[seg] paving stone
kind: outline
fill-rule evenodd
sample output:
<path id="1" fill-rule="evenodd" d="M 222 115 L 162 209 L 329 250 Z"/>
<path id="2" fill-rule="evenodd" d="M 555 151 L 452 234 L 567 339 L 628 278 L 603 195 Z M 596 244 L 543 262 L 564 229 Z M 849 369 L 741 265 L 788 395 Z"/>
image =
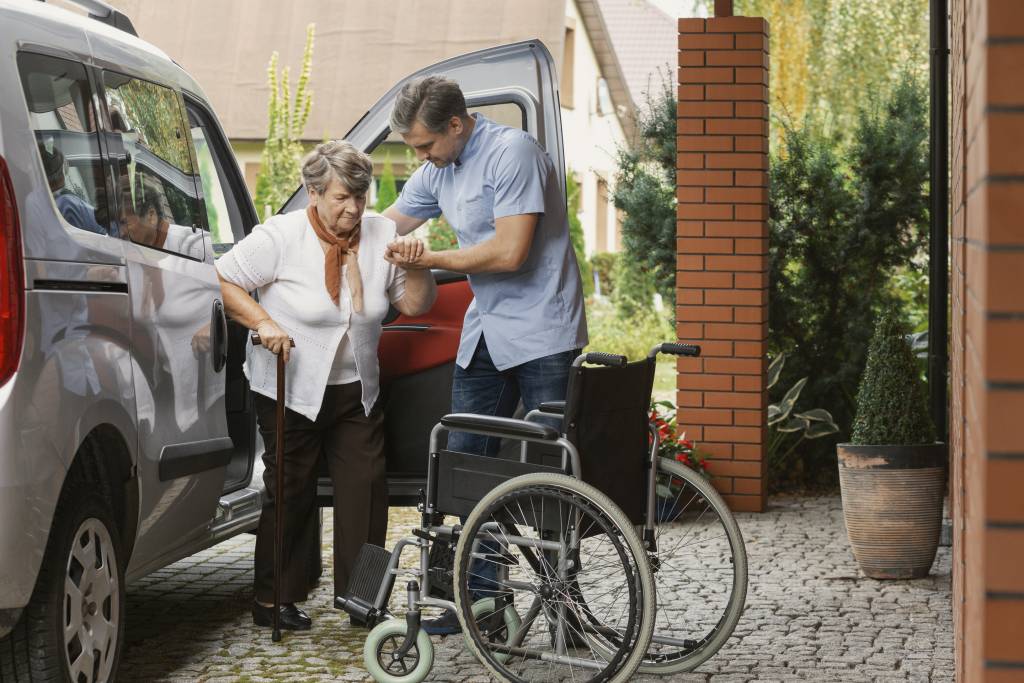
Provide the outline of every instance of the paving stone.
<path id="1" fill-rule="evenodd" d="M 746 609 L 731 639 L 699 671 L 667 677 L 636 675 L 634 681 L 726 682 L 769 681 L 862 682 L 953 681 L 950 548 L 940 548 L 932 574 L 925 579 L 900 582 L 875 581 L 861 576 L 849 550 L 839 497 L 780 497 L 772 499 L 767 514 L 738 514 L 748 553 L 749 583 Z M 120 679 L 164 683 L 281 683 L 289 681 L 366 681 L 362 649 L 367 631 L 349 626 L 347 616 L 332 609 L 330 512 L 326 510 L 323 555 L 326 573 L 304 607 L 315 620 L 312 632 L 285 632 L 282 643 L 271 642 L 269 629 L 255 628 L 251 621 L 253 535 L 242 535 L 161 570 L 129 586 L 126 611 L 128 628 Z M 434 638 L 435 665 L 429 680 L 469 683 L 490 681 L 488 674 L 467 652 L 460 637 Z M 391 509 L 388 546 L 409 533 L 419 516 L 410 508 Z M 405 591 L 396 589 L 391 606 L 400 615 L 404 613 Z M 693 602 L 694 593 L 681 586 L 672 599 Z M 410 551 L 403 556 L 402 566 L 413 567 L 416 559 Z"/>

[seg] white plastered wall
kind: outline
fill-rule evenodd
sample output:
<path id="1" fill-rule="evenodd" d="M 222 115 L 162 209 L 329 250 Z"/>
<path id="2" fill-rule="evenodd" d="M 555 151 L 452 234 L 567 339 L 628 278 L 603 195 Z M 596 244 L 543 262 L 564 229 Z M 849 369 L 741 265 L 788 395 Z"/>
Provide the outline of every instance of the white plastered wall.
<path id="1" fill-rule="evenodd" d="M 575 172 L 582 191 L 580 218 L 583 226 L 587 254 L 592 255 L 598 247 L 598 211 L 605 211 L 605 242 L 607 252 L 616 250 L 616 214 L 611 199 L 615 170 L 615 151 L 624 144 L 624 132 L 614 111 L 598 112 L 598 83 L 601 73 L 583 22 L 577 10 L 574 0 L 566 0 L 566 24 L 575 30 L 575 42 L 573 58 L 574 70 L 574 107 L 561 109 L 567 170 Z M 604 179 L 608 184 L 608 202 L 598 207 L 598 179 Z"/>

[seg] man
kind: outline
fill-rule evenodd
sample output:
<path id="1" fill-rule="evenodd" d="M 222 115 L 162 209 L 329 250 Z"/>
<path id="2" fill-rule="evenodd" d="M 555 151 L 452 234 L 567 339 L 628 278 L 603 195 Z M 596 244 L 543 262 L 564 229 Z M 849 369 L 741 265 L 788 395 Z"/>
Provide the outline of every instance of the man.
<path id="1" fill-rule="evenodd" d="M 59 148 L 54 147 L 52 152 L 47 151 L 45 145 L 39 143 L 39 150 L 47 177 L 48 183 L 58 209 L 61 214 L 68 223 L 78 228 L 91 232 L 106 235 L 107 231 L 98 222 L 96 216 L 96 209 L 87 202 L 66 188 L 66 174 L 68 165 L 65 157 Z"/>
<path id="2" fill-rule="evenodd" d="M 480 114 L 468 115 L 464 96 L 456 82 L 436 75 L 408 83 L 397 96 L 390 124 L 424 163 L 410 177 L 397 201 L 383 214 L 395 221 L 402 236 L 443 213 L 457 235 L 460 249 L 432 253 L 421 246 L 396 249 L 406 261 L 405 268 L 439 268 L 468 274 L 474 297 L 465 317 L 452 388 L 452 411 L 511 417 L 521 397 L 527 411 L 546 401 L 564 400 L 571 363 L 588 340 L 579 270 L 569 236 L 565 195 L 552 160 L 528 133 L 492 122 Z M 450 450 L 495 456 L 499 439 L 455 432 L 448 437 Z M 424 624 L 429 633 L 451 633 L 459 630 L 454 614 Z"/>

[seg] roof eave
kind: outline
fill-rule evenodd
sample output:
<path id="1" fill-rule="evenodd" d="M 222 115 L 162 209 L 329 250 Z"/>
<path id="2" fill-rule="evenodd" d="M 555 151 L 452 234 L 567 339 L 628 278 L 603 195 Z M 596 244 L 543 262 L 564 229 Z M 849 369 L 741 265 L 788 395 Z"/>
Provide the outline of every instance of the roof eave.
<path id="1" fill-rule="evenodd" d="M 568 0 L 577 2 L 577 8 L 582 19 L 601 72 L 608 86 L 610 95 L 627 144 L 631 146 L 635 143 L 637 114 L 635 104 L 630 93 L 626 80 L 597 0 Z"/>

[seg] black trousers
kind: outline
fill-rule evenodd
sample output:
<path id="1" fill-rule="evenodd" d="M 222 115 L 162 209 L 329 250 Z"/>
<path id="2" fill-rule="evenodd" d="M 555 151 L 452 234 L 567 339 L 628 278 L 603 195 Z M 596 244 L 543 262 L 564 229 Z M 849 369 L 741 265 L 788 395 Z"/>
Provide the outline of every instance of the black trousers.
<path id="1" fill-rule="evenodd" d="M 321 456 L 325 457 L 333 485 L 334 507 L 334 594 L 343 596 L 359 549 L 367 542 L 382 546 L 385 542 L 388 503 L 384 446 L 383 418 L 377 407 L 366 417 L 361 401 L 361 382 L 327 386 L 322 407 L 315 422 L 289 409 L 285 413 L 284 454 L 284 520 L 282 557 L 281 598 L 282 603 L 301 602 L 307 599 L 313 573 L 308 561 L 313 553 L 310 544 L 318 542 L 311 520 L 315 512 L 317 464 Z M 258 423 L 265 444 L 264 465 L 265 498 L 257 534 L 254 584 L 256 600 L 266 603 L 273 602 L 276 468 L 276 404 L 274 400 L 254 393 Z"/>

